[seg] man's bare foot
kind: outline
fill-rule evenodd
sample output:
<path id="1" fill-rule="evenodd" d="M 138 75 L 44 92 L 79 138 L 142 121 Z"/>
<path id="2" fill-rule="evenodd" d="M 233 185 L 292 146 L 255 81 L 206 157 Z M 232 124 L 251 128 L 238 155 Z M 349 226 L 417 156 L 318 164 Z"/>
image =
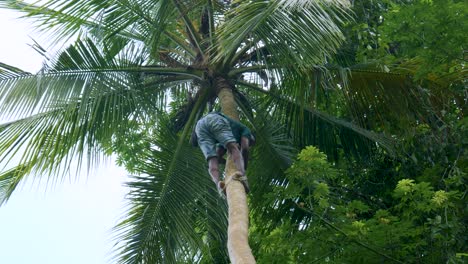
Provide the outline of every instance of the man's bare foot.
<path id="1" fill-rule="evenodd" d="M 226 186 L 224 181 L 219 181 L 217 184 L 217 188 L 219 195 L 223 198 L 227 197 L 226 196 Z"/>

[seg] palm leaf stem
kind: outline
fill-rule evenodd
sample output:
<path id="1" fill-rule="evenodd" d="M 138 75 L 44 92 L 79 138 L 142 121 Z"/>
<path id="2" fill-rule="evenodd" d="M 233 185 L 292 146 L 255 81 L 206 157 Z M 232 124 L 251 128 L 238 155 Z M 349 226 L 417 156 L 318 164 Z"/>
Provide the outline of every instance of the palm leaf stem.
<path id="1" fill-rule="evenodd" d="M 174 34 L 168 31 L 164 31 L 163 34 L 173 41 L 193 58 L 196 58 L 197 53 L 196 52 L 196 51 L 189 46 L 185 40 Z"/>
<path id="2" fill-rule="evenodd" d="M 256 72 L 267 69 L 273 69 L 270 67 L 265 66 L 267 65 L 256 65 L 254 66 L 237 68 L 232 70 L 228 73 L 228 77 L 231 78 L 235 77 L 243 73 L 252 72 Z"/>
<path id="3" fill-rule="evenodd" d="M 118 72 L 125 72 L 130 73 L 130 72 L 154 74 L 171 76 L 178 75 L 194 77 L 201 80 L 203 77 L 203 71 L 190 68 L 191 69 L 183 68 L 172 68 L 156 66 L 143 66 L 141 67 L 134 67 L 112 68 L 104 68 L 69 70 L 52 71 L 45 73 L 41 74 L 41 77 L 48 76 L 61 76 L 77 74 L 95 73 Z M 0 78 L 0 83 L 6 81 L 10 81 L 15 79 L 19 79 L 31 77 L 36 77 L 39 75 L 27 74 L 15 74 L 17 75 L 9 76 L 6 78 Z"/>
<path id="4" fill-rule="evenodd" d="M 215 30 L 214 11 L 214 5 L 212 1 L 213 0 L 208 0 L 208 7 L 209 25 L 209 37 L 211 45 L 209 46 L 214 46 L 213 43 L 213 42 L 215 35 Z"/>
<path id="5" fill-rule="evenodd" d="M 252 32 L 267 19 L 270 14 L 275 10 L 277 6 L 271 2 L 265 7 L 265 3 L 251 3 L 252 6 L 257 5 L 262 7 L 262 12 L 256 14 L 252 17 L 249 18 L 246 28 L 243 28 L 242 31 L 237 34 L 223 33 L 227 36 L 225 36 L 226 43 L 229 43 L 229 46 L 225 47 L 226 51 L 227 52 L 219 53 L 224 55 L 217 58 L 223 65 L 228 65 L 229 63 L 228 59 L 233 57 L 236 53 L 237 49 L 241 44 L 247 37 Z M 237 12 L 246 11 L 242 10 L 243 6 L 242 4 L 236 8 L 232 9 L 233 14 Z"/>
<path id="6" fill-rule="evenodd" d="M 186 68 L 169 68 L 165 67 L 149 66 L 145 66 L 141 68 L 129 69 L 127 71 L 153 73 L 164 75 L 172 74 L 175 75 L 182 75 L 191 76 L 196 78 L 200 80 L 204 79 L 203 78 L 204 71 L 191 68 L 190 69 Z"/>
<path id="7" fill-rule="evenodd" d="M 238 52 L 230 54 L 232 55 L 226 59 L 226 66 L 228 66 L 228 65 L 232 67 L 233 66 L 237 63 L 238 63 L 242 55 L 246 53 L 251 47 L 252 49 L 252 45 L 251 43 L 247 43 L 244 47 L 241 48 Z"/>
<path id="8" fill-rule="evenodd" d="M 178 75 L 176 76 L 172 76 L 157 80 L 148 82 L 143 85 L 142 84 L 142 88 L 149 88 L 155 85 L 158 85 L 166 83 L 181 83 L 191 81 L 194 79 L 190 76 L 182 75 Z"/>
<path id="9" fill-rule="evenodd" d="M 189 36 L 188 40 L 189 39 L 194 47 L 196 47 L 198 53 L 202 55 L 203 55 L 202 49 L 200 44 L 201 42 L 201 38 L 198 34 L 193 25 L 190 19 L 188 18 L 186 8 L 182 6 L 184 5 L 178 0 L 173 0 L 173 2 L 178 11 L 181 16 L 184 23 L 187 29 Z"/>

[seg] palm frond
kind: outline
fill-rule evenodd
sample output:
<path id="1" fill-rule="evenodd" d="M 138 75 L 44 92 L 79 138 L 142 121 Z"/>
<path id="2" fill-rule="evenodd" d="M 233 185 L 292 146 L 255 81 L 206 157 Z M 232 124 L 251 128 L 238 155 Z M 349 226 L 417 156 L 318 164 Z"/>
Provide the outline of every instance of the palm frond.
<path id="1" fill-rule="evenodd" d="M 395 152 L 395 144 L 392 139 L 385 136 L 363 128 L 346 120 L 340 119 L 310 106 L 302 101 L 307 97 L 301 97 L 297 96 L 292 98 L 303 98 L 298 101 L 294 101 L 283 95 L 274 91 L 267 91 L 261 88 L 240 82 L 240 83 L 256 91 L 266 95 L 261 97 L 256 101 L 252 102 L 256 108 L 261 107 L 267 107 L 267 111 L 273 113 L 277 120 L 284 125 L 292 136 L 296 146 L 300 149 L 309 145 L 316 145 L 329 155 L 330 158 L 336 158 L 338 149 L 342 149 L 346 152 L 352 154 L 357 157 L 364 153 L 369 153 L 370 149 L 375 148 L 375 142 L 391 154 Z"/>
<path id="2" fill-rule="evenodd" d="M 202 234 L 196 238 L 193 234 L 195 225 L 200 233 L 207 232 L 216 239 L 225 240 L 225 234 L 222 230 L 226 229 L 226 204 L 220 202 L 218 195 L 214 190 L 214 186 L 202 164 L 206 163 L 202 155 L 189 145 L 186 137 L 195 119 L 197 109 L 201 109 L 205 98 L 200 97 L 190 119 L 181 136 L 177 137 L 172 131 L 170 121 L 162 116 L 158 119 L 158 128 L 152 141 L 153 147 L 142 159 L 147 159 L 140 171 L 143 175 L 137 176 L 129 185 L 131 189 L 129 209 L 125 218 L 116 228 L 118 234 L 116 238 L 119 257 L 119 263 L 175 263 L 179 260 L 195 254 L 204 247 Z"/>
<path id="3" fill-rule="evenodd" d="M 0 99 L 2 115 L 15 114 L 20 117 L 31 113 L 44 111 L 52 104 L 74 100 L 81 97 L 86 101 L 86 97 L 96 93 L 103 93 L 112 92 L 115 87 L 132 87 L 129 82 L 134 83 L 133 87 L 137 87 L 146 88 L 156 83 L 160 85 L 167 81 L 176 81 L 189 80 L 193 78 L 200 78 L 201 72 L 194 70 L 188 70 L 184 68 L 168 68 L 156 66 L 141 66 L 145 59 L 139 59 L 141 54 L 130 53 L 126 57 L 121 51 L 118 58 L 111 58 L 90 41 L 78 41 L 75 45 L 71 46 L 61 53 L 51 62 L 49 67 L 35 75 L 15 72 L 3 72 L 0 76 Z M 172 76 L 187 76 L 183 78 L 166 78 Z"/>
<path id="4" fill-rule="evenodd" d="M 447 99 L 455 97 L 440 94 L 435 92 L 443 88 L 434 89 L 437 83 L 428 80 L 415 82 L 410 71 L 402 69 L 389 70 L 374 64 L 356 65 L 351 68 L 345 69 L 328 65 L 324 67 L 314 67 L 307 71 L 299 71 L 292 69 L 280 69 L 266 70 L 261 67 L 247 67 L 253 70 L 262 71 L 267 75 L 263 78 L 259 73 L 251 73 L 247 82 L 236 80 L 239 84 L 267 95 L 268 99 L 262 103 L 270 104 L 270 110 L 275 112 L 277 117 L 285 117 L 283 122 L 288 125 L 289 130 L 294 136 L 296 143 L 300 148 L 310 144 L 318 146 L 331 157 L 336 157 L 341 148 L 348 154 L 369 153 L 371 149 L 383 148 L 388 154 L 395 154 L 398 148 L 397 139 L 404 132 L 402 128 L 414 127 L 423 122 L 433 127 L 439 123 L 441 111 L 450 104 Z M 267 85 L 263 88 L 257 85 Z"/>
<path id="5" fill-rule="evenodd" d="M 352 72 L 357 72 L 358 76 L 361 72 L 371 76 L 374 74 L 376 79 L 383 75 L 383 80 L 392 79 L 393 82 L 402 82 L 399 86 L 411 84 L 412 91 L 419 86 L 419 90 L 420 95 L 426 98 L 434 108 L 438 111 L 442 110 L 452 103 L 449 102 L 454 99 L 459 106 L 463 105 L 464 98 L 460 98 L 456 93 L 457 89 L 463 90 L 468 76 L 467 71 L 463 69 L 458 65 L 446 65 L 447 69 L 451 67 L 453 71 L 445 73 L 429 74 L 420 77 L 423 65 L 421 59 L 416 57 L 412 59 L 403 60 L 387 66 L 382 65 L 377 62 L 370 62 L 365 64 L 355 65 L 351 68 Z M 363 78 L 363 76 L 358 77 Z M 405 89 L 409 91 L 410 89 Z"/>
<path id="6" fill-rule="evenodd" d="M 10 65 L 3 63 L 0 62 L 0 78 L 5 78 L 14 77 L 23 74 L 28 74 L 28 72 L 26 72 L 20 69 Z"/>
<path id="7" fill-rule="evenodd" d="M 8 201 L 8 200 L 21 181 L 22 181 L 25 174 L 25 169 L 29 168 L 28 167 L 27 165 L 20 165 L 1 173 L 0 176 L 0 206 Z"/>
<path id="8" fill-rule="evenodd" d="M 160 49 L 160 39 L 161 35 L 166 36 L 166 41 L 170 40 L 174 41 L 174 36 L 168 37 L 166 27 L 169 25 L 175 25 L 174 21 L 178 19 L 174 11 L 174 7 L 169 0 L 153 1 L 136 1 L 122 0 L 110 2 L 76 1 L 59 1 L 55 0 L 45 2 L 41 5 L 27 3 L 23 1 L 3 1 L 0 5 L 4 7 L 25 13 L 25 17 L 35 19 L 39 24 L 39 28 L 52 34 L 55 38 L 55 42 L 67 40 L 77 36 L 89 34 L 94 36 L 105 43 L 109 46 L 122 42 L 131 42 L 143 44 L 154 54 L 155 50 Z M 191 52 L 191 49 L 187 49 L 186 52 Z M 178 42 L 178 46 L 182 43 Z"/>
<path id="9" fill-rule="evenodd" d="M 191 80 L 192 76 L 177 78 L 180 74 L 175 71 L 166 72 L 167 68 L 153 67 L 143 67 L 138 64 L 142 62 L 138 56 L 122 53 L 112 60 L 90 41 L 80 41 L 59 54 L 58 59 L 53 59 L 45 71 L 36 75 L 26 74 L 20 71 L 3 71 L 0 77 L 0 107 L 2 116 L 14 120 L 0 127 L 0 161 L 8 162 L 19 156 L 23 173 L 35 173 L 39 176 L 43 174 L 54 174 L 58 176 L 69 171 L 71 159 L 78 158 L 78 169 L 86 155 L 89 167 L 98 162 L 103 152 L 103 144 L 111 141 L 113 134 L 125 129 L 128 122 L 142 118 L 142 113 L 150 113 L 166 107 L 167 103 L 164 94 L 170 88 L 182 86 Z"/>
<path id="10" fill-rule="evenodd" d="M 219 37 L 219 47 L 223 56 L 216 59 L 224 64 L 232 64 L 232 61 L 222 61 L 226 58 L 233 58 L 225 54 L 233 54 L 245 43 L 253 42 L 258 44 L 252 45 L 254 50 L 265 47 L 273 60 L 281 61 L 282 66 L 290 65 L 298 67 L 309 66 L 325 60 L 329 54 L 338 48 L 343 39 L 342 35 L 337 23 L 341 22 L 347 11 L 342 5 L 335 5 L 337 2 L 323 1 L 298 1 L 293 5 L 285 1 L 259 1 L 255 2 L 243 2 L 228 12 L 226 23 L 220 28 Z"/>
<path id="11" fill-rule="evenodd" d="M 399 136 L 406 129 L 424 123 L 436 127 L 442 110 L 450 105 L 449 101 L 454 97 L 446 86 L 440 86 L 440 84 L 427 80 L 415 81 L 414 76 L 412 71 L 397 69 L 393 69 L 389 72 L 384 71 L 372 65 L 362 65 L 350 69 L 349 85 L 345 86 L 341 91 L 344 104 L 347 105 L 349 116 L 357 123 L 361 126 L 379 131 L 384 131 Z"/>
<path id="12" fill-rule="evenodd" d="M 40 22 L 40 27 L 44 30 L 52 30 L 57 39 L 68 39 L 82 31 L 83 27 L 91 29 L 103 29 L 104 24 L 103 15 L 110 13 L 109 16 L 114 17 L 113 24 L 114 28 L 121 27 L 122 21 L 116 21 L 113 11 L 122 12 L 118 10 L 125 10 L 126 18 L 127 23 L 133 24 L 137 21 L 146 21 L 149 19 L 141 12 L 135 12 L 135 5 L 132 5 L 132 8 L 118 8 L 129 3 L 122 3 L 118 1 L 111 3 L 107 1 L 58 1 L 56 0 L 44 2 L 42 5 L 32 4 L 22 1 L 16 1 L 10 0 L 2 2 L 2 6 L 26 13 L 25 17 L 30 17 L 35 19 Z M 132 35 L 131 30 L 124 33 Z"/>
<path id="13" fill-rule="evenodd" d="M 197 51 L 197 53 L 202 54 L 201 41 L 201 37 L 195 27 L 191 20 L 187 14 L 189 13 L 189 9 L 184 5 L 183 1 L 177 0 L 175 0 L 171 2 L 173 2 L 183 22 L 188 39 L 190 41 L 191 45 L 195 47 Z"/>

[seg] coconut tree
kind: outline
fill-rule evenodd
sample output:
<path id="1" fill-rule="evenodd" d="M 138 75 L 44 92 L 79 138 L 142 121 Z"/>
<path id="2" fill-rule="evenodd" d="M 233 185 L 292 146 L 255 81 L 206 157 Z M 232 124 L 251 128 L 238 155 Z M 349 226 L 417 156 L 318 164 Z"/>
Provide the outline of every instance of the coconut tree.
<path id="1" fill-rule="evenodd" d="M 102 153 L 117 151 L 131 160 L 135 155 L 140 159 L 126 164 L 137 175 L 131 178 L 128 210 L 124 219 L 116 228 L 117 237 L 116 258 L 120 263 L 156 263 L 197 262 L 214 247 L 226 239 L 222 230 L 226 227 L 225 204 L 218 197 L 204 167 L 205 162 L 198 151 L 188 146 L 187 139 L 197 119 L 207 111 L 219 106 L 225 114 L 237 120 L 241 119 L 256 131 L 258 144 L 255 148 L 255 163 L 248 173 L 253 182 L 252 197 L 260 196 L 272 180 L 279 181 L 295 146 L 316 144 L 332 154 L 338 145 L 349 153 L 367 153 L 376 147 L 368 142 L 379 142 L 379 147 L 391 151 L 391 142 L 371 131 L 322 111 L 316 105 L 318 87 L 346 87 L 346 73 L 326 64 L 344 39 L 338 25 L 347 19 L 347 1 L 331 0 L 303 1 L 292 0 L 264 1 L 159 0 L 149 1 L 69 1 L 49 0 L 38 5 L 17 1 L 1 1 L 2 7 L 19 10 L 38 23 L 39 28 L 53 32 L 57 41 L 76 39 L 70 46 L 52 56 L 48 55 L 44 68 L 38 74 L 30 74 L 8 65 L 0 64 L 0 114 L 14 120 L 0 126 L 0 162 L 7 162 L 19 156 L 20 162 L 0 176 L 0 202 L 6 202 L 17 185 L 28 175 L 57 180 L 72 169 L 71 160 L 77 160 L 92 165 L 98 163 Z M 228 222 L 228 250 L 231 263 L 255 263 L 248 243 L 248 219 L 247 199 L 242 183 L 228 179 L 235 169 L 229 159 L 226 166 Z"/>

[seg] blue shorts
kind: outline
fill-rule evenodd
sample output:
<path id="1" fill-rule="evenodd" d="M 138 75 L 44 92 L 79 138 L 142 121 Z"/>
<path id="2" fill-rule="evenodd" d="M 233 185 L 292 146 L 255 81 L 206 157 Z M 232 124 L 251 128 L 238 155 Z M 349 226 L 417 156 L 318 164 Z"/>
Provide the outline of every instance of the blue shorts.
<path id="1" fill-rule="evenodd" d="M 217 157 L 216 151 L 216 147 L 217 143 L 222 144 L 227 150 L 227 144 L 231 142 L 236 142 L 236 141 L 231 130 L 230 124 L 228 120 L 220 115 L 215 113 L 210 113 L 198 121 L 195 129 L 197 136 L 198 140 L 198 144 L 207 160 L 213 157 Z"/>

